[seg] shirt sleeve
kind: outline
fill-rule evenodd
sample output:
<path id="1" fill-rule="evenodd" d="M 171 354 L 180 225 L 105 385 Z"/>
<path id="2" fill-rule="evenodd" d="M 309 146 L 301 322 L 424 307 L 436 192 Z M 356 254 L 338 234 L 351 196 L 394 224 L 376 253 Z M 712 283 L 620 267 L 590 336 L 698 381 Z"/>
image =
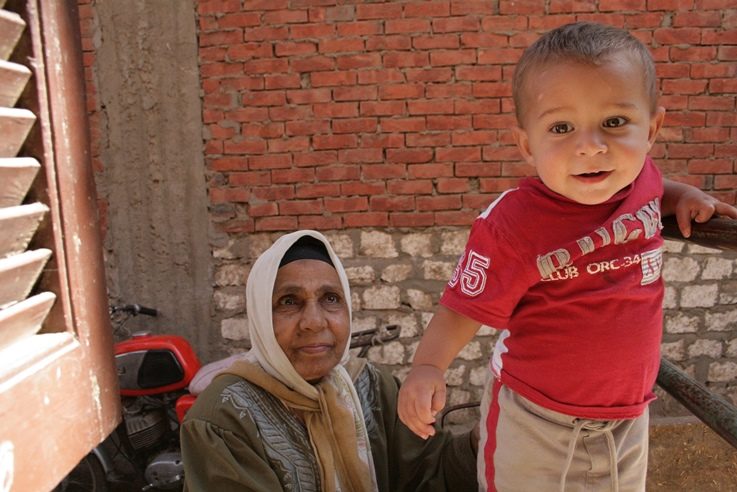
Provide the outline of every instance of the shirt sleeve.
<path id="1" fill-rule="evenodd" d="M 458 313 L 488 326 L 496 328 L 504 328 L 521 298 L 531 285 L 531 268 L 523 261 L 525 245 L 518 244 L 505 233 L 503 224 L 492 223 L 488 218 L 478 218 L 473 224 L 465 250 L 459 261 L 453 274 L 446 287 L 440 300 L 441 304 Z"/>
<path id="2" fill-rule="evenodd" d="M 270 465 L 256 447 L 250 443 L 250 439 L 222 429 L 213 424 L 203 420 L 193 419 L 184 422 L 180 430 L 182 455 L 185 466 L 185 482 L 184 491 L 195 492 L 215 491 L 224 492 L 250 491 L 255 492 L 273 492 L 283 490 L 280 482 Z"/>

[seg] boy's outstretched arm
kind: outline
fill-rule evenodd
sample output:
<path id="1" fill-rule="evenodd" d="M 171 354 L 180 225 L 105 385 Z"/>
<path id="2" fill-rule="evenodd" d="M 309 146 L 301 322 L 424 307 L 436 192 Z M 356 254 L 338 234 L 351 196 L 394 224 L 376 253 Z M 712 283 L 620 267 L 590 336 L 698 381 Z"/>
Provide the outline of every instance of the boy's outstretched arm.
<path id="1" fill-rule="evenodd" d="M 398 414 L 403 423 L 416 434 L 424 439 L 435 434 L 434 424 L 436 415 L 445 405 L 446 395 L 444 373 L 460 350 L 472 339 L 480 327 L 480 323 L 465 317 L 443 306 L 439 306 L 425 331 L 414 357 L 411 370 L 400 389 L 398 403 Z"/>
<path id="2" fill-rule="evenodd" d="M 684 237 L 688 238 L 691 233 L 691 220 L 701 223 L 708 221 L 715 214 L 737 219 L 737 207 L 724 203 L 693 186 L 664 178 L 664 194 L 661 206 L 661 211 L 663 216 L 675 215 L 680 230 Z"/>

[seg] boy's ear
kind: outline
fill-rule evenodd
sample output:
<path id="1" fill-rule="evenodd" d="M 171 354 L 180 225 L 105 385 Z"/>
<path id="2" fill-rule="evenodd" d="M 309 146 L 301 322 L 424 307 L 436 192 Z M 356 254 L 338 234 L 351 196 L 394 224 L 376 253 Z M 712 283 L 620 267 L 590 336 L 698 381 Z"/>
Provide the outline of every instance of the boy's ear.
<path id="1" fill-rule="evenodd" d="M 649 144 L 648 151 L 654 143 L 658 133 L 662 126 L 664 121 L 665 113 L 665 108 L 661 106 L 658 106 L 655 111 L 651 118 L 648 139 Z"/>
<path id="2" fill-rule="evenodd" d="M 519 150 L 523 157 L 529 164 L 534 165 L 533 158 L 529 146 L 529 139 L 526 131 L 518 126 L 512 127 L 512 132 L 514 140 Z"/>

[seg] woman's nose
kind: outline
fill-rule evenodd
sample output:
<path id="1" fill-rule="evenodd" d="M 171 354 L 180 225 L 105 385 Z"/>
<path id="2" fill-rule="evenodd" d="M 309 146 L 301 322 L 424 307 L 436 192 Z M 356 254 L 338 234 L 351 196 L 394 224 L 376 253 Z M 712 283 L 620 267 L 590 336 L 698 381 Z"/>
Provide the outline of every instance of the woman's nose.
<path id="1" fill-rule="evenodd" d="M 608 149 L 604 136 L 599 131 L 593 130 L 588 131 L 580 131 L 576 143 L 576 149 L 577 155 L 584 156 L 592 156 L 601 153 L 605 153 Z"/>
<path id="2" fill-rule="evenodd" d="M 322 309 L 318 302 L 307 302 L 304 307 L 299 325 L 301 329 L 310 330 L 320 330 L 325 328 L 326 324 L 326 319 Z"/>

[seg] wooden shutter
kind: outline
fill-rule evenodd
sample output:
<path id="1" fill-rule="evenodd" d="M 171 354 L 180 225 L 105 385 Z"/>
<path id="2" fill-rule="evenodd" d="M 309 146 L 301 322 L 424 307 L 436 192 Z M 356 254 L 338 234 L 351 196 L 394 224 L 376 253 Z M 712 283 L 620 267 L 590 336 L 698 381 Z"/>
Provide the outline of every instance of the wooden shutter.
<path id="1" fill-rule="evenodd" d="M 53 488 L 81 458 L 110 433 L 119 420 L 119 397 L 113 360 L 101 244 L 97 224 L 96 205 L 90 160 L 76 1 L 0 0 L 0 417 L 0 491 L 41 491 Z"/>

